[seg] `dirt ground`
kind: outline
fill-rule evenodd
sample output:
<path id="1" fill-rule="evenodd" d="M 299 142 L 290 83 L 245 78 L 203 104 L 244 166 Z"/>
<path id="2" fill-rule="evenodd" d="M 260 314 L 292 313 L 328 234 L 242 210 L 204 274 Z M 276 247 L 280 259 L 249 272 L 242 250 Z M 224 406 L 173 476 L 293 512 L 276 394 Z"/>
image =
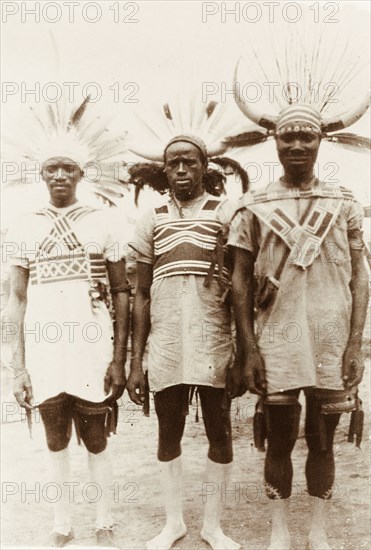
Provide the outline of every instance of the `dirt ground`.
<path id="1" fill-rule="evenodd" d="M 144 417 L 139 409 L 130 402 L 125 392 L 120 404 L 120 417 L 117 435 L 111 437 L 110 444 L 113 461 L 112 499 L 116 524 L 115 528 L 117 545 L 123 549 L 144 549 L 146 541 L 158 532 L 164 520 L 156 463 L 156 445 L 157 427 L 153 406 L 150 418 Z M 48 486 L 47 455 L 43 438 L 42 426 L 36 417 L 33 427 L 33 440 L 29 438 L 25 419 L 15 422 L 16 416 L 8 403 L 3 403 L 2 448 L 2 548 L 18 547 L 39 548 L 47 546 L 52 522 L 51 500 L 56 496 Z M 265 549 L 269 541 L 270 523 L 267 500 L 263 492 L 262 479 L 264 455 L 253 448 L 252 419 L 255 397 L 246 395 L 233 403 L 232 413 L 235 455 L 232 478 L 221 496 L 225 501 L 224 529 L 245 549 Z M 346 441 L 350 415 L 344 414 L 336 434 L 335 451 L 337 467 L 336 488 L 333 500 L 328 503 L 328 533 L 332 549 L 369 549 L 369 485 L 370 453 L 368 437 L 370 432 L 369 399 L 369 376 L 362 382 L 362 394 L 366 411 L 364 438 L 361 451 Z M 207 445 L 202 422 L 195 423 L 195 405 L 190 408 L 183 445 L 184 509 L 188 532 L 187 536 L 175 545 L 175 549 L 205 549 L 209 546 L 200 540 L 199 533 L 202 522 L 203 498 L 207 489 L 203 482 Z M 74 521 L 75 539 L 70 547 L 94 548 L 94 505 L 95 493 L 89 493 L 85 486 L 88 482 L 86 455 L 84 448 L 78 446 L 74 437 L 70 446 L 73 478 L 78 483 L 74 495 Z M 290 527 L 293 550 L 305 548 L 308 525 L 308 505 L 305 486 L 304 467 L 306 448 L 301 425 L 301 434 L 293 453 L 294 475 L 294 489 L 290 504 Z"/>

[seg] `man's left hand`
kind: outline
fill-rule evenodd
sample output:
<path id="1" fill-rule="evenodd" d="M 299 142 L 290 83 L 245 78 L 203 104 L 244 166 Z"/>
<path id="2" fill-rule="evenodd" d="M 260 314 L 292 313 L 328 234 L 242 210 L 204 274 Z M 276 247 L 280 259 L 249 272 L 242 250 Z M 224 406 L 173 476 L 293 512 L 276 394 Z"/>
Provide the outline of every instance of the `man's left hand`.
<path id="1" fill-rule="evenodd" d="M 111 391 L 110 399 L 117 400 L 122 396 L 125 389 L 126 381 L 126 377 L 125 372 L 124 365 L 119 365 L 114 359 L 110 364 L 106 372 L 104 380 L 104 390 L 107 395 Z"/>
<path id="2" fill-rule="evenodd" d="M 228 394 L 231 399 L 242 396 L 247 390 L 244 380 L 243 372 L 241 370 L 239 366 L 235 365 L 232 368 L 228 369 L 227 374 L 226 383 L 226 387 Z"/>
<path id="3" fill-rule="evenodd" d="M 343 357 L 343 381 L 345 389 L 348 389 L 359 384 L 362 380 L 364 369 L 364 363 L 361 350 L 361 346 L 358 344 L 348 344 Z"/>

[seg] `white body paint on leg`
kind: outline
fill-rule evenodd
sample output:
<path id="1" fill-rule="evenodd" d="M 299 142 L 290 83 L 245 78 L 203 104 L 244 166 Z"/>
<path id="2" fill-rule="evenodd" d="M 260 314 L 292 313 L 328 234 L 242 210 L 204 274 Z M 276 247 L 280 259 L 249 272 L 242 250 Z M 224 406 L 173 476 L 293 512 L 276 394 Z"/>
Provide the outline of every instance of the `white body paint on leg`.
<path id="1" fill-rule="evenodd" d="M 97 486 L 97 491 L 99 491 L 99 497 L 96 504 L 96 529 L 113 529 L 113 522 L 111 512 L 111 504 L 112 492 L 109 488 L 112 483 L 112 472 L 110 456 L 108 449 L 105 450 L 97 454 L 95 454 L 88 452 L 88 462 L 91 479 Z"/>
<path id="2" fill-rule="evenodd" d="M 224 534 L 220 526 L 221 521 L 223 506 L 221 495 L 221 491 L 222 483 L 228 483 L 231 468 L 231 464 L 219 464 L 207 459 L 206 476 L 206 483 L 213 484 L 215 489 L 211 494 L 207 494 L 207 499 L 205 503 L 205 510 L 204 523 L 201 532 L 201 538 L 205 541 L 215 550 L 238 550 L 240 545 Z"/>
<path id="3" fill-rule="evenodd" d="M 177 540 L 185 536 L 187 530 L 183 519 L 182 496 L 182 473 L 181 456 L 175 459 L 167 462 L 160 462 L 160 469 L 162 496 L 166 515 L 166 521 L 165 526 L 159 534 L 148 542 L 146 546 L 147 550 L 169 550 L 175 542 Z"/>
<path id="4" fill-rule="evenodd" d="M 327 541 L 326 526 L 326 505 L 328 501 L 317 497 L 309 496 L 310 514 L 310 529 L 308 538 L 308 542 L 310 550 L 330 550 L 330 547 Z"/>
<path id="5" fill-rule="evenodd" d="M 272 530 L 269 550 L 289 550 L 291 542 L 287 522 L 287 513 L 286 508 L 288 505 L 288 499 L 281 499 L 278 498 L 274 499 L 269 499 L 269 503 L 272 522 Z"/>
<path id="6" fill-rule="evenodd" d="M 51 479 L 52 482 L 57 484 L 61 491 L 61 498 L 56 501 L 53 505 L 54 518 L 53 531 L 67 536 L 71 530 L 71 508 L 68 482 L 70 481 L 69 476 L 70 466 L 68 448 L 59 451 L 55 452 L 51 451 L 49 453 L 49 459 Z"/>

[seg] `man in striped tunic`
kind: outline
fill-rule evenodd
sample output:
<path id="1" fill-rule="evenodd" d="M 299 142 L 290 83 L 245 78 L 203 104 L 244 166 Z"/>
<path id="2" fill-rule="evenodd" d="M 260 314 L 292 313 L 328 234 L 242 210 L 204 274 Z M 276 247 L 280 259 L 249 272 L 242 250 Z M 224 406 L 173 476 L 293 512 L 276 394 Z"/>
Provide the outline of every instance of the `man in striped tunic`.
<path id="1" fill-rule="evenodd" d="M 226 482 L 232 459 L 231 425 L 229 412 L 230 402 L 225 390 L 227 371 L 234 372 L 230 309 L 222 299 L 224 291 L 222 281 L 228 277 L 228 271 L 220 265 L 215 267 L 214 277 L 207 277 L 216 245 L 218 232 L 230 221 L 234 210 L 229 201 L 209 194 L 203 189 L 207 167 L 206 145 L 195 136 L 183 135 L 172 139 L 164 150 L 164 166 L 170 190 L 170 198 L 162 206 L 147 213 L 139 224 L 132 247 L 136 250 L 138 279 L 133 316 L 133 352 L 128 388 L 131 399 L 139 405 L 144 400 L 144 381 L 142 361 L 147 338 L 149 342 L 148 372 L 150 389 L 154 392 L 155 407 L 159 425 L 158 457 L 161 467 L 162 489 L 166 515 L 166 525 L 160 534 L 147 543 L 147 549 L 169 549 L 175 541 L 186 534 L 182 508 L 181 446 L 191 386 L 198 387 L 206 433 L 209 441 L 207 468 L 207 479 L 217 490 L 206 498 L 205 517 L 201 536 L 212 548 L 236 549 L 240 546 L 224 534 L 220 526 L 222 503 L 220 491 L 221 484 Z"/>
<path id="2" fill-rule="evenodd" d="M 15 396 L 19 404 L 29 410 L 38 405 L 45 429 L 50 458 L 52 480 L 60 486 L 61 496 L 54 505 L 54 526 L 51 538 L 51 546 L 62 547 L 73 538 L 70 510 L 68 445 L 71 437 L 71 425 L 74 420 L 77 433 L 87 448 L 91 477 L 99 492 L 97 507 L 96 534 L 98 545 L 113 546 L 112 531 L 113 526 L 109 503 L 111 466 L 107 449 L 108 419 L 112 417 L 115 402 L 123 393 L 125 385 L 126 346 L 129 322 L 129 298 L 127 292 L 125 265 L 118 242 L 114 237 L 110 222 L 104 211 L 81 204 L 76 198 L 76 187 L 84 173 L 73 159 L 73 151 L 70 156 L 54 156 L 43 163 L 41 174 L 50 194 L 50 204 L 36 212 L 25 215 L 8 239 L 15 245 L 11 278 L 11 294 L 6 316 L 19 328 L 15 340 L 13 359 Z M 114 332 L 106 302 L 109 281 L 115 317 Z"/>

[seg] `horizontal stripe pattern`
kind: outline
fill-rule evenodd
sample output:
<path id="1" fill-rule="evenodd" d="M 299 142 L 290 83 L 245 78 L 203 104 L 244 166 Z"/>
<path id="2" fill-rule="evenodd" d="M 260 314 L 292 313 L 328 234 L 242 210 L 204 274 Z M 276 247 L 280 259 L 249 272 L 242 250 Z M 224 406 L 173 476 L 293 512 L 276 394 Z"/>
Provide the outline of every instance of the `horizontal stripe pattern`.
<path id="1" fill-rule="evenodd" d="M 204 261 L 189 260 L 189 261 L 182 260 L 180 261 L 170 262 L 158 268 L 154 269 L 154 273 L 153 280 L 155 281 L 162 278 L 175 275 L 197 275 L 206 276 L 210 267 L 210 262 Z M 229 277 L 229 273 L 227 269 L 223 268 L 222 272 L 223 278 L 227 283 Z M 218 276 L 219 271 L 217 264 L 215 267 L 215 276 Z"/>
<path id="2" fill-rule="evenodd" d="M 155 255 L 154 274 L 154 280 L 175 275 L 199 275 L 206 276 L 214 259 L 218 232 L 223 225 L 217 220 L 216 211 L 221 202 L 220 200 L 207 200 L 196 217 L 181 219 L 172 219 L 167 206 L 155 209 L 156 215 L 154 233 L 154 251 Z M 228 270 L 224 267 L 223 274 L 228 279 Z M 214 276 L 218 277 L 218 269 L 216 265 Z"/>
<path id="3" fill-rule="evenodd" d="M 42 260 L 30 261 L 30 281 L 32 285 L 36 285 L 80 280 L 88 281 L 93 279 L 98 280 L 106 279 L 106 263 L 103 255 L 96 254 L 92 255 L 86 255 L 83 253 L 79 253 L 72 255 L 68 255 Z"/>
<path id="4" fill-rule="evenodd" d="M 285 127 L 289 125 L 294 128 L 304 126 L 304 128 L 309 125 L 310 128 L 313 128 L 319 132 L 321 131 L 321 117 L 319 112 L 309 105 L 295 104 L 289 106 L 281 112 L 278 120 L 276 130 L 278 134 Z"/>

